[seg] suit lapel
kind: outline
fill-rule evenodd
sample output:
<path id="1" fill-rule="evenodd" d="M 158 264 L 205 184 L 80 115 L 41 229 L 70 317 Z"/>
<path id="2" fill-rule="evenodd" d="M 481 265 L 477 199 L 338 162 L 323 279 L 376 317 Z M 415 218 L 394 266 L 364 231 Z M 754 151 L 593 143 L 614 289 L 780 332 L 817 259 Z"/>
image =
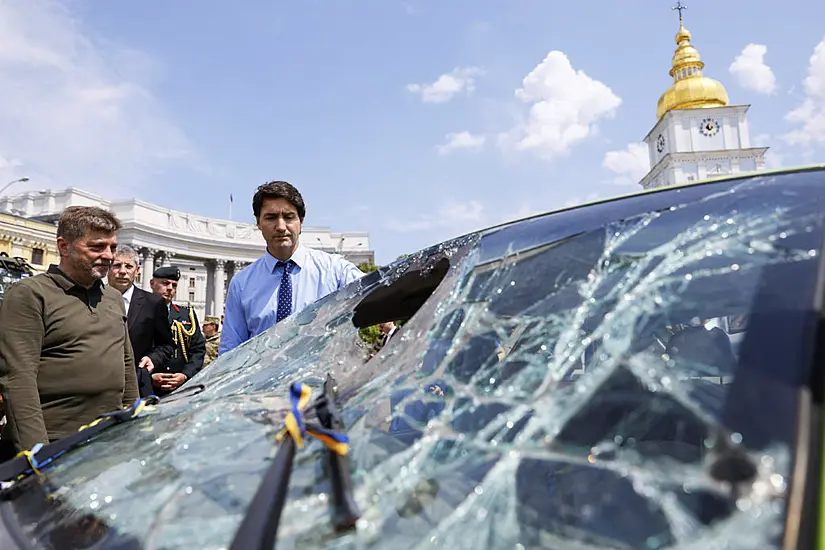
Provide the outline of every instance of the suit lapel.
<path id="1" fill-rule="evenodd" d="M 131 327 L 135 319 L 137 318 L 144 303 L 144 291 L 135 287 L 133 291 L 128 313 L 127 318 L 128 327 Z"/>

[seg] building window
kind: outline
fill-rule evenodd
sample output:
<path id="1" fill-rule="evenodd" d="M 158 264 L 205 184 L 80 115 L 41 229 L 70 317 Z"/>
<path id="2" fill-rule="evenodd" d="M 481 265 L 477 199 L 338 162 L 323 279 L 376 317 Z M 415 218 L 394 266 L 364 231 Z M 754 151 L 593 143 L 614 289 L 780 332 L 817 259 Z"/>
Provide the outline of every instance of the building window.
<path id="1" fill-rule="evenodd" d="M 189 294 L 189 302 L 192 303 L 195 301 L 195 293 L 194 291 L 190 291 Z"/>
<path id="2" fill-rule="evenodd" d="M 192 276 L 189 280 L 189 288 L 191 289 L 195 289 L 196 287 L 196 279 L 193 277 Z"/>
<path id="3" fill-rule="evenodd" d="M 35 265 L 43 265 L 44 261 L 44 250 L 39 248 L 33 248 L 31 255 L 31 263 Z"/>

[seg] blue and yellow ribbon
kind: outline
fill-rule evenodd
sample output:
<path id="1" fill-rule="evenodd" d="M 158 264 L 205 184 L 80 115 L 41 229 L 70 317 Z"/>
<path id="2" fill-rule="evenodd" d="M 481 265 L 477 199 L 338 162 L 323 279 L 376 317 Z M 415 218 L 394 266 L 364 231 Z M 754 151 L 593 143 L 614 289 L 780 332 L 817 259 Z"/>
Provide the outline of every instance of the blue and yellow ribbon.
<path id="1" fill-rule="evenodd" d="M 311 396 L 311 387 L 300 383 L 294 383 L 290 388 L 290 395 L 291 407 L 284 421 L 285 426 L 277 436 L 275 440 L 280 441 L 287 435 L 292 437 L 299 449 L 303 447 L 305 439 L 307 435 L 318 439 L 328 448 L 340 455 L 347 455 L 350 441 L 346 435 L 327 429 L 315 424 L 310 425 L 303 423 L 302 412 L 308 404 Z"/>
<path id="2" fill-rule="evenodd" d="M 39 469 L 40 464 L 37 462 L 36 455 L 43 446 L 42 442 L 33 446 L 31 450 L 25 450 L 18 453 L 26 458 L 30 468 L 32 472 L 39 476 L 41 473 Z"/>
<path id="3" fill-rule="evenodd" d="M 130 406 L 125 408 L 121 411 L 105 414 L 97 418 L 88 424 L 81 426 L 77 431 L 82 431 L 95 426 L 104 420 L 111 417 L 117 417 L 124 413 L 131 413 L 128 419 L 132 419 L 136 417 L 145 410 L 152 410 L 151 404 L 157 402 L 157 397 L 153 396 L 149 396 L 145 398 L 139 398 Z M 37 460 L 36 455 L 44 445 L 42 443 L 38 443 L 29 450 L 20 451 L 15 457 L 25 457 L 31 472 L 37 475 L 41 475 L 43 469 L 56 460 L 71 449 L 67 449 L 51 456 L 46 457 L 41 461 Z M 26 474 L 25 472 L 16 479 L 22 479 Z M 73 448 L 82 445 L 82 443 L 71 447 Z M 120 418 L 119 421 L 123 421 L 126 419 Z"/>

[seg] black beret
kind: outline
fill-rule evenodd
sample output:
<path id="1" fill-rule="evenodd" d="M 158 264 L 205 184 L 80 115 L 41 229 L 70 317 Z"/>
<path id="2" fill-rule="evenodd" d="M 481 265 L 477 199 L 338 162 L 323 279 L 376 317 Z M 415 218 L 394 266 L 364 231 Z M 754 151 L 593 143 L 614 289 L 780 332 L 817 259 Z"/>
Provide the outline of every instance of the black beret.
<path id="1" fill-rule="evenodd" d="M 159 279 L 167 279 L 172 280 L 179 281 L 181 274 L 179 268 L 172 266 L 165 267 L 161 267 L 155 270 L 152 277 Z"/>

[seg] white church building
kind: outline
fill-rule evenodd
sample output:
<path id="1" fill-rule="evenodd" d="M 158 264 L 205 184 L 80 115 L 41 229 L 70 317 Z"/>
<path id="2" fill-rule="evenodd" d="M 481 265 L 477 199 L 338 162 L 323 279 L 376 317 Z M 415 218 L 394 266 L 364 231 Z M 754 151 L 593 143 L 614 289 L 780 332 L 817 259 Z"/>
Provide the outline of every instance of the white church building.
<path id="1" fill-rule="evenodd" d="M 752 147 L 747 120 L 748 105 L 730 105 L 727 92 L 720 82 L 703 75 L 704 65 L 697 50 L 691 43 L 691 33 L 683 27 L 681 11 L 684 7 L 679 3 L 675 9 L 680 9 L 680 27 L 676 37 L 677 47 L 673 56 L 670 73 L 674 82 L 660 97 L 657 108 L 657 122 L 644 140 L 648 147 L 651 170 L 639 183 L 645 189 L 661 187 L 702 180 L 723 175 L 764 170 L 767 147 Z"/>

